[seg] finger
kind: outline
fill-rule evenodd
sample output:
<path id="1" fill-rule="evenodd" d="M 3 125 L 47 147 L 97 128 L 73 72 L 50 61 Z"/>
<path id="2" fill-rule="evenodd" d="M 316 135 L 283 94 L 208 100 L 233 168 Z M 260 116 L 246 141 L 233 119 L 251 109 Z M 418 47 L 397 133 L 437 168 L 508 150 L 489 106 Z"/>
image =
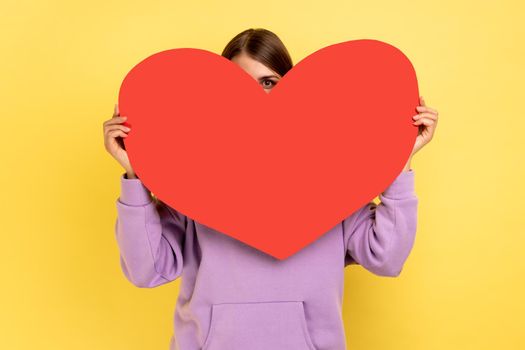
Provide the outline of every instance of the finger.
<path id="1" fill-rule="evenodd" d="M 433 123 L 434 123 L 434 121 L 428 118 L 422 118 L 413 122 L 414 125 L 423 125 L 427 126 Z"/>
<path id="2" fill-rule="evenodd" d="M 437 116 L 431 113 L 424 112 L 413 116 L 414 121 L 415 120 L 419 119 L 423 117 L 427 117 L 434 120 L 437 120 Z"/>
<path id="3" fill-rule="evenodd" d="M 114 116 L 118 116 L 120 115 L 119 106 L 118 108 L 118 104 L 119 103 L 115 104 L 114 109 Z"/>
<path id="4" fill-rule="evenodd" d="M 106 133 L 108 133 L 114 130 L 121 130 L 125 132 L 129 132 L 131 130 L 130 128 L 123 125 L 117 124 L 113 124 L 115 125 L 108 126 L 106 129 Z"/>
<path id="5" fill-rule="evenodd" d="M 434 114 L 438 115 L 438 111 L 434 109 L 427 106 L 418 106 L 415 108 L 419 111 L 427 111 L 431 113 L 435 113 Z"/>
<path id="6" fill-rule="evenodd" d="M 420 96 L 420 105 L 422 106 L 426 106 L 426 104 L 424 100 L 423 96 Z"/>
<path id="7" fill-rule="evenodd" d="M 430 126 L 434 124 L 435 122 L 434 120 L 427 118 L 422 118 L 412 123 L 415 125 L 420 125 L 422 124 L 426 126 Z"/>
<path id="8" fill-rule="evenodd" d="M 115 116 L 110 119 L 104 122 L 103 125 L 105 126 L 112 125 L 126 122 L 127 116 Z"/>
<path id="9" fill-rule="evenodd" d="M 114 130 L 108 134 L 109 137 L 114 138 L 118 137 L 119 136 L 123 137 L 127 137 L 128 135 L 122 131 L 120 130 Z"/>
<path id="10" fill-rule="evenodd" d="M 112 130 L 121 130 L 126 132 L 130 132 L 131 130 L 130 128 L 124 125 L 118 124 L 112 124 L 104 127 L 104 135 L 106 135 Z"/>

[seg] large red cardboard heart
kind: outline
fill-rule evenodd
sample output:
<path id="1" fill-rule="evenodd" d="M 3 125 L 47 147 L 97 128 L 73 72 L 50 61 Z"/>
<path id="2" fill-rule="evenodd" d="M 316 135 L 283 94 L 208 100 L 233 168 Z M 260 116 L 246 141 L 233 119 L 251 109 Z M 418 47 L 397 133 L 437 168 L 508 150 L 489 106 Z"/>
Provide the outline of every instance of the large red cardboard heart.
<path id="1" fill-rule="evenodd" d="M 148 57 L 132 68 L 123 81 L 119 93 L 120 114 L 128 117 L 126 124 L 133 128 L 124 142 L 132 167 L 146 187 L 169 206 L 200 223 L 280 259 L 285 259 L 321 236 L 386 189 L 402 170 L 413 148 L 418 128 L 412 124 L 419 98 L 416 74 L 408 58 L 396 47 L 378 40 L 362 39 L 333 44 L 317 51 L 297 63 L 268 94 L 250 75 L 228 59 L 206 50 L 191 48 L 179 48 L 159 52 Z"/>

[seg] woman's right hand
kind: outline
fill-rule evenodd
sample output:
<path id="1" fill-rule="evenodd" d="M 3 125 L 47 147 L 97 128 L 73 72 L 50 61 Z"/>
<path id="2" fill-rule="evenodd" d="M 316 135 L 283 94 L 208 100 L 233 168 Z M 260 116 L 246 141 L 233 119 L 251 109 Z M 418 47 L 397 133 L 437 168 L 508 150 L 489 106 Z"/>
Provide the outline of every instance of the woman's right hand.
<path id="1" fill-rule="evenodd" d="M 130 128 L 123 125 L 120 125 L 126 121 L 126 116 L 120 116 L 118 104 L 115 104 L 114 112 L 112 118 L 103 123 L 104 140 L 105 148 L 110 154 L 114 158 L 121 164 L 127 174 L 128 178 L 134 178 L 135 174 L 132 168 L 123 142 L 123 138 L 127 137 L 127 134 L 130 130 Z"/>

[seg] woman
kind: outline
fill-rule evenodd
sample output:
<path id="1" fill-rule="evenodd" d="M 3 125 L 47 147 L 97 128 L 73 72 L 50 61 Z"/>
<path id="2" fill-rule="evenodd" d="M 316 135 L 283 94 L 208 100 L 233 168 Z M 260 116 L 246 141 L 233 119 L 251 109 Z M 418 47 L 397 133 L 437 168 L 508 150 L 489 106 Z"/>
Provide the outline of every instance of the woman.
<path id="1" fill-rule="evenodd" d="M 414 124 L 420 127 L 413 151 L 404 169 L 392 183 L 380 196 L 381 204 L 368 203 L 318 239 L 292 256 L 281 261 L 197 222 L 175 210 L 153 196 L 134 173 L 120 139 L 126 137 L 130 129 L 121 124 L 127 119 L 120 115 L 116 104 L 113 117 L 103 124 L 106 149 L 124 168 L 125 173 L 120 176 L 121 194 L 116 203 L 118 214 L 115 227 L 116 237 L 120 251 L 120 262 L 123 273 L 130 282 L 139 287 L 152 288 L 182 278 L 174 318 L 174 332 L 170 342 L 170 349 L 194 350 L 283 349 L 289 350 L 310 349 L 345 349 L 346 343 L 341 312 L 345 265 L 358 264 L 378 276 L 398 276 L 412 248 L 416 232 L 418 199 L 414 191 L 414 172 L 410 167 L 411 156 L 431 140 L 437 123 L 438 111 L 426 106 L 422 98 Z M 222 55 L 237 64 L 258 82 L 268 93 L 292 67 L 292 60 L 281 40 L 273 33 L 264 29 L 248 29 L 234 37 L 225 48 Z"/>

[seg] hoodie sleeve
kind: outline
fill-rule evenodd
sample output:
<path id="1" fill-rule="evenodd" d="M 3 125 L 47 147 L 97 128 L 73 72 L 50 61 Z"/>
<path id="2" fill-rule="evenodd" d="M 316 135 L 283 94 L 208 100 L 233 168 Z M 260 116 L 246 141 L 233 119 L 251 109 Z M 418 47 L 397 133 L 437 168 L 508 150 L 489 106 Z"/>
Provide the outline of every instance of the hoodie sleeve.
<path id="1" fill-rule="evenodd" d="M 140 179 L 127 179 L 123 173 L 120 177 L 121 194 L 116 203 L 118 215 L 115 224 L 115 233 L 120 253 L 120 266 L 126 278 L 137 287 L 146 288 L 152 288 L 167 283 L 176 279 L 181 275 L 183 264 L 183 248 L 187 218 L 152 196 L 150 191 L 144 186 Z"/>
<path id="2" fill-rule="evenodd" d="M 404 264 L 414 244 L 417 225 L 417 213 L 418 199 L 415 193 L 414 184 L 414 170 L 402 171 L 398 176 L 384 192 L 379 196 L 381 203 L 370 202 L 343 221 L 343 233 L 345 248 L 345 266 L 352 264 L 358 264 L 376 275 L 383 276 L 397 277 L 401 272 Z"/>

